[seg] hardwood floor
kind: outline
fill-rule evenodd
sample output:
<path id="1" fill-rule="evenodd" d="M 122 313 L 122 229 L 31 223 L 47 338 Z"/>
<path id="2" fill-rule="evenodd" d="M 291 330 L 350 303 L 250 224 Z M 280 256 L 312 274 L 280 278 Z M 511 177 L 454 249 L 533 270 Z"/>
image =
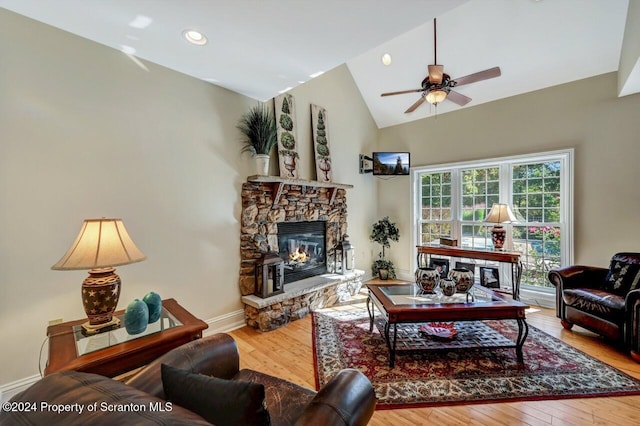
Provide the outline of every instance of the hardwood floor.
<path id="1" fill-rule="evenodd" d="M 376 411 L 369 424 L 378 425 L 525 425 L 640 425 L 640 395 L 610 398 L 592 398 L 468 405 L 431 408 L 388 410 Z M 247 326 L 230 332 L 239 346 L 241 368 L 249 368 L 289 380 L 303 386 L 314 389 L 315 385 L 311 333 L 311 315 L 278 329 L 262 334 Z M 554 310 L 536 307 L 532 307 L 527 314 L 528 323 L 610 365 L 640 379 L 640 365 L 631 360 L 628 355 L 606 344 L 596 335 L 578 327 L 569 332 L 562 328 Z M 338 307 L 335 309 L 344 309 L 349 307 Z"/>

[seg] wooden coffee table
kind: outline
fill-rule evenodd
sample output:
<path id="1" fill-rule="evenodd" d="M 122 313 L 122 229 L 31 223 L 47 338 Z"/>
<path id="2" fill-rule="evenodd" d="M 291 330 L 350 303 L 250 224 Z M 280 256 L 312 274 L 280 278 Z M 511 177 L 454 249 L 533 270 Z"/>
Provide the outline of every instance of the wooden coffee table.
<path id="1" fill-rule="evenodd" d="M 173 299 L 162 300 L 163 308 L 160 319 L 147 327 L 146 331 L 137 335 L 129 335 L 124 327 L 90 336 L 83 336 L 80 326 L 86 319 L 68 322 L 48 327 L 47 332 L 49 339 L 49 358 L 44 374 L 48 375 L 58 371 L 72 370 L 100 374 L 110 378 L 130 371 L 146 364 L 172 349 L 183 344 L 202 337 L 202 331 L 208 327 L 206 323 L 195 317 Z M 124 325 L 124 309 L 115 313 L 121 320 Z"/>
<path id="2" fill-rule="evenodd" d="M 389 351 L 389 367 L 394 368 L 396 351 L 403 350 L 426 350 L 485 347 L 496 348 L 515 348 L 518 361 L 523 362 L 522 348 L 528 333 L 528 327 L 525 316 L 525 311 L 529 306 L 486 288 L 476 285 L 470 291 L 470 296 L 458 293 L 451 297 L 423 293 L 416 284 L 367 284 L 369 295 L 367 299 L 367 308 L 370 318 L 370 332 L 375 323 L 385 338 Z M 423 337 L 419 331 L 419 324 L 428 322 L 465 322 L 461 327 L 460 334 L 449 342 Z M 518 327 L 518 335 L 515 342 L 505 337 L 481 323 L 482 320 L 516 320 Z M 380 311 L 380 317 L 376 321 L 375 308 Z"/>

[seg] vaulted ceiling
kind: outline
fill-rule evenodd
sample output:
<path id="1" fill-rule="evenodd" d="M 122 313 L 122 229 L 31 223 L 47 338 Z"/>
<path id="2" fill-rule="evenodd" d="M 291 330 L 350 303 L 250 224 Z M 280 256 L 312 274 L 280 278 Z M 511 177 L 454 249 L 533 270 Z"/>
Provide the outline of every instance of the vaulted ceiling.
<path id="1" fill-rule="evenodd" d="M 437 18 L 437 57 L 445 72 L 456 78 L 497 66 L 502 70 L 500 77 L 459 87 L 455 90 L 473 99 L 464 108 L 531 91 L 618 70 L 629 0 L 348 0 L 174 0 L 0 0 L 1 7 L 122 51 L 134 60 L 138 58 L 153 62 L 259 100 L 266 100 L 346 63 L 377 125 L 385 127 L 463 108 L 447 100 L 436 108 L 426 103 L 407 115 L 403 112 L 419 98 L 420 92 L 380 98 L 380 93 L 418 88 L 434 58 L 433 17 Z M 188 43 L 183 36 L 183 30 L 196 29 L 207 37 L 209 43 L 199 46 Z M 391 56 L 391 65 L 384 65 L 380 59 L 385 52 Z"/>

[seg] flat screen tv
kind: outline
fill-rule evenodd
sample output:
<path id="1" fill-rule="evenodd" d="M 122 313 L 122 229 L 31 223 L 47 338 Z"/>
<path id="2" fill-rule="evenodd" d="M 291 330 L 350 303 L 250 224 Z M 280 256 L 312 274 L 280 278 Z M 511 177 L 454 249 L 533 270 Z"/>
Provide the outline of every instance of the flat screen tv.
<path id="1" fill-rule="evenodd" d="M 373 152 L 373 175 L 385 176 L 400 175 L 409 175 L 410 161 L 410 152 Z"/>

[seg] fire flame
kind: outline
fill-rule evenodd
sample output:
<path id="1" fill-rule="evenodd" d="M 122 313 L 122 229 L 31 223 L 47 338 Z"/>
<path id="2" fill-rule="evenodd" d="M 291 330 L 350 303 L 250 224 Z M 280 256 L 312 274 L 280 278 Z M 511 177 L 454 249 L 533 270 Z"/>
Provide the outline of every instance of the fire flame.
<path id="1" fill-rule="evenodd" d="M 304 262 L 308 261 L 310 257 L 309 256 L 308 254 L 299 250 L 299 247 L 297 247 L 295 252 L 290 254 L 289 255 L 290 261 L 303 262 Z"/>

